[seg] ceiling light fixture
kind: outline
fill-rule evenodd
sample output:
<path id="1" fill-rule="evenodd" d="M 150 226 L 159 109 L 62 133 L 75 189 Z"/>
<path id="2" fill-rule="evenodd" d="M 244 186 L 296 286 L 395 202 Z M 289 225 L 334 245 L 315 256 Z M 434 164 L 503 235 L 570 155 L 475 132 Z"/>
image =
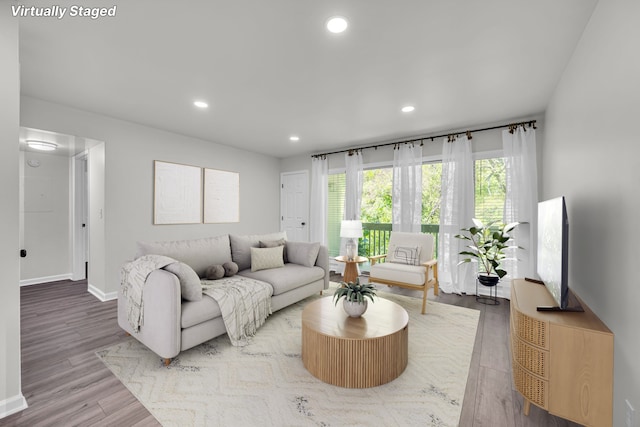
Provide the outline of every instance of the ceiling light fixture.
<path id="1" fill-rule="evenodd" d="M 197 107 L 202 109 L 207 108 L 208 108 L 208 103 L 207 103 L 203 101 L 197 100 L 196 102 L 195 100 L 193 104 Z"/>
<path id="2" fill-rule="evenodd" d="M 333 33 L 341 33 L 345 31 L 348 27 L 348 23 L 347 19 L 341 16 L 334 16 L 329 19 L 326 24 L 326 28 Z"/>
<path id="3" fill-rule="evenodd" d="M 297 136 L 292 136 L 288 139 L 291 139 L 289 140 L 293 142 L 297 142 L 301 139 Z"/>
<path id="4" fill-rule="evenodd" d="M 38 150 L 45 151 L 52 151 L 57 149 L 58 145 L 54 143 L 50 142 L 35 140 L 27 140 L 26 143 L 28 147 Z"/>
<path id="5" fill-rule="evenodd" d="M 406 106 L 402 107 L 401 111 L 405 113 L 413 112 L 415 109 L 415 107 L 413 106 Z"/>

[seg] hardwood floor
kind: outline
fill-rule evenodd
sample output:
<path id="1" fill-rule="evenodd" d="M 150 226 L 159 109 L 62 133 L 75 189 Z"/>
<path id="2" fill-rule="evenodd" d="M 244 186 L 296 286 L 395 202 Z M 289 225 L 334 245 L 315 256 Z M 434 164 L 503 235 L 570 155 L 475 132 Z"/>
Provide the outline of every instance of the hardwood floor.
<path id="1" fill-rule="evenodd" d="M 117 325 L 115 300 L 103 303 L 87 292 L 87 281 L 63 281 L 21 288 L 22 389 L 29 406 L 26 410 L 0 420 L 0 426 L 158 426 L 159 424 L 150 414 L 98 359 L 94 352 L 119 342 L 126 336 Z M 474 296 L 461 296 L 441 293 L 438 297 L 429 296 L 430 300 L 480 310 L 480 320 L 462 410 L 460 427 L 499 426 L 529 427 L 534 426 L 576 426 L 578 425 L 553 416 L 533 405 L 529 417 L 522 415 L 522 397 L 513 389 L 508 346 L 509 316 L 509 301 L 504 299 L 499 306 L 486 306 L 476 302 Z M 421 297 L 414 291 L 384 286 L 384 290 Z M 334 276 L 338 282 L 341 276 Z"/>
<path id="2" fill-rule="evenodd" d="M 87 292 L 87 281 L 63 281 L 47 284 L 21 287 L 22 390 L 29 406 L 26 410 L 0 420 L 0 426 L 156 426 L 160 425 L 150 414 L 95 355 L 96 351 L 114 344 L 125 338 L 125 333 L 118 327 L 116 317 L 116 301 L 102 302 Z"/>

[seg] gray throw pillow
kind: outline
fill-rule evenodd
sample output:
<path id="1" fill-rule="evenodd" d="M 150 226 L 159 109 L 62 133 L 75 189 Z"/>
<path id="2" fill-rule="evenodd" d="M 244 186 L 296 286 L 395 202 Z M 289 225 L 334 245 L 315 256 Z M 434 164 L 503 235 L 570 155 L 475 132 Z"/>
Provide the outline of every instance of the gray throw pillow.
<path id="1" fill-rule="evenodd" d="M 236 263 L 240 271 L 251 268 L 251 247 L 258 248 L 260 240 L 265 241 L 277 240 L 286 238 L 286 232 L 278 232 L 276 233 L 257 235 L 244 235 L 246 236 L 229 235 L 231 249 L 232 261 Z"/>
<path id="2" fill-rule="evenodd" d="M 231 277 L 238 273 L 238 265 L 235 263 L 231 261 L 224 263 L 222 266 L 224 270 L 224 276 L 227 277 Z"/>
<path id="3" fill-rule="evenodd" d="M 270 248 L 279 246 L 283 246 L 284 247 L 283 254 L 283 260 L 284 264 L 289 262 L 287 257 L 286 244 L 286 240 L 284 239 L 278 239 L 280 240 L 264 241 L 260 241 L 259 243 L 259 247 L 262 248 Z"/>
<path id="4" fill-rule="evenodd" d="M 167 265 L 164 269 L 176 275 L 180 282 L 182 299 L 189 301 L 198 301 L 202 299 L 202 290 L 200 278 L 190 266 L 182 262 L 178 262 Z"/>
<path id="5" fill-rule="evenodd" d="M 206 280 L 217 280 L 223 278 L 225 275 L 225 270 L 223 266 L 221 265 L 212 265 L 206 269 L 205 276 Z"/>
<path id="6" fill-rule="evenodd" d="M 254 242 L 250 239 L 244 236 L 229 235 L 230 242 L 231 246 L 231 253 L 233 262 L 237 264 L 240 271 L 247 269 L 251 267 L 251 247 L 258 247 L 258 241 Z"/>
<path id="7" fill-rule="evenodd" d="M 286 246 L 287 254 L 289 262 L 309 267 L 311 267 L 315 265 L 318 255 L 320 247 L 320 243 L 316 242 L 315 243 L 287 241 Z"/>

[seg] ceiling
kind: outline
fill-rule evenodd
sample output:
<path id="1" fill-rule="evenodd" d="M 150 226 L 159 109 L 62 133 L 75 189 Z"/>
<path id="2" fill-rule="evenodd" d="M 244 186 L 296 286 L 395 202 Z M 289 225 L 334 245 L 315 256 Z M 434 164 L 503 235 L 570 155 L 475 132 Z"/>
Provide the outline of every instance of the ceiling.
<path id="1" fill-rule="evenodd" d="M 117 6 L 116 17 L 95 19 L 66 16 L 62 19 L 30 17 L 20 17 L 21 94 L 193 137 L 279 157 L 285 157 L 469 128 L 479 125 L 527 118 L 543 112 L 598 0 L 396 0 L 313 1 L 309 0 L 197 0 L 186 2 L 149 0 L 97 2 L 84 0 L 82 6 Z M 323 28 L 327 18 L 338 14 L 349 18 L 349 28 L 342 34 L 331 34 Z M 210 107 L 202 111 L 192 105 L 197 98 L 207 101 Z M 36 0 L 28 5 L 51 7 L 51 2 Z M 416 106 L 412 114 L 399 111 L 405 105 Z M 65 8 L 78 2 L 60 1 L 55 3 Z M 293 134 L 301 138 L 297 143 L 288 140 Z"/>

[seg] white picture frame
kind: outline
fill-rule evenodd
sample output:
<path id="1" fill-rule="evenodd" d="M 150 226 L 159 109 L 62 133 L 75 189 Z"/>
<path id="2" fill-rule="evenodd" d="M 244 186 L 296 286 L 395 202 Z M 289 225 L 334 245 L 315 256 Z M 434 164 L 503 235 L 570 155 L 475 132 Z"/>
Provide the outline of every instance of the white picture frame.
<path id="1" fill-rule="evenodd" d="M 240 184 L 239 173 L 227 171 L 204 168 L 204 223 L 233 223 L 240 222 Z"/>
<path id="2" fill-rule="evenodd" d="M 155 160 L 154 165 L 154 224 L 158 225 L 169 224 L 193 224 L 202 223 L 202 168 L 193 166 Z"/>

